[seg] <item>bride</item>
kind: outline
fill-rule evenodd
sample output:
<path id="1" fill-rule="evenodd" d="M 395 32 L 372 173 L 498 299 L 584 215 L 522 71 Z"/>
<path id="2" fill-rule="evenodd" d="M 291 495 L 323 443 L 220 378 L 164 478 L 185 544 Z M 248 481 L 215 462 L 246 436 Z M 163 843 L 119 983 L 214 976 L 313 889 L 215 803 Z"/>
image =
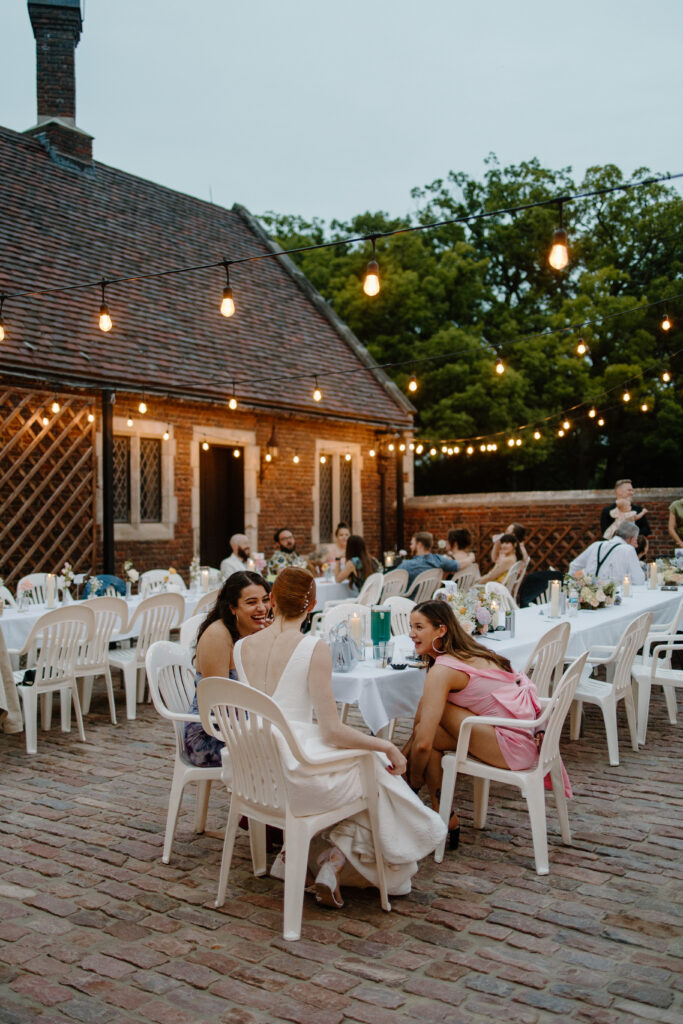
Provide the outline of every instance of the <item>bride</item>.
<path id="1" fill-rule="evenodd" d="M 270 695 L 281 708 L 302 743 L 309 747 L 360 748 L 376 752 L 375 768 L 379 791 L 378 804 L 381 846 L 385 862 L 388 893 L 401 896 L 411 891 L 411 878 L 418 868 L 417 861 L 434 850 L 445 834 L 445 827 L 438 815 L 423 804 L 400 776 L 405 772 L 406 759 L 392 742 L 359 731 L 339 721 L 331 680 L 331 655 L 327 643 L 315 637 L 301 635 L 300 626 L 316 604 L 315 580 L 307 570 L 288 566 L 276 577 L 271 594 L 274 622 L 268 629 L 239 640 L 233 651 L 238 679 Z M 318 901 L 329 906 L 343 906 L 340 885 L 377 885 L 377 875 L 369 819 L 365 810 L 338 824 L 313 840 L 309 865 L 315 875 L 314 889 Z M 291 766 L 285 768 L 289 799 L 295 813 L 306 813 L 337 800 L 350 800 L 361 794 L 358 771 L 306 776 Z M 282 878 L 282 865 L 272 873 Z M 316 724 L 311 720 L 315 710 Z"/>

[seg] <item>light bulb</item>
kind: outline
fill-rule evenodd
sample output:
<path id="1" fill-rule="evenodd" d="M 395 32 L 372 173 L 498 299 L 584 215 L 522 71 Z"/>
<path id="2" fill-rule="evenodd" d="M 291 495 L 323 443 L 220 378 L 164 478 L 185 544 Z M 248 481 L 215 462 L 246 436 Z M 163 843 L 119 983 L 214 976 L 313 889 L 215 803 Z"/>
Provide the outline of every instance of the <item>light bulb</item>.
<path id="1" fill-rule="evenodd" d="M 347 452 L 345 455 L 345 461 L 350 462 L 352 457 L 350 453 Z"/>
<path id="2" fill-rule="evenodd" d="M 88 415 L 87 419 L 89 423 L 90 423 L 94 422 L 95 418 L 94 414 L 91 411 Z"/>
<path id="3" fill-rule="evenodd" d="M 541 439 L 541 433 L 537 430 L 536 430 L 533 435 L 534 439 L 538 440 Z"/>
<path id="4" fill-rule="evenodd" d="M 379 293 L 380 289 L 379 268 L 377 263 L 374 259 L 369 262 L 367 266 L 363 284 L 363 292 L 370 297 L 374 297 Z"/>
<path id="5" fill-rule="evenodd" d="M 47 415 L 42 416 L 42 424 L 46 427 L 49 423 L 49 419 Z"/>
<path id="6" fill-rule="evenodd" d="M 406 449 L 406 447 L 404 443 L 400 443 L 402 444 L 399 444 L 399 451 L 404 452 Z M 347 460 L 350 459 L 350 456 L 347 456 Z"/>
<path id="7" fill-rule="evenodd" d="M 588 412 L 588 417 L 591 418 L 595 418 L 596 416 L 596 411 L 595 407 L 591 407 L 591 408 Z"/>
<path id="8" fill-rule="evenodd" d="M 605 425 L 605 421 L 604 418 L 599 418 L 598 421 L 598 425 L 602 427 L 603 426 Z"/>
<path id="9" fill-rule="evenodd" d="M 270 453 L 266 453 L 265 456 L 265 460 L 268 464 L 269 463 L 272 461 L 272 454 Z"/>
<path id="10" fill-rule="evenodd" d="M 480 451 L 482 452 L 486 452 L 488 449 L 487 445 L 483 444 L 481 444 L 480 447 Z"/>
<path id="11" fill-rule="evenodd" d="M 416 454 L 421 455 L 424 450 L 423 444 L 419 444 L 415 449 Z"/>
<path id="12" fill-rule="evenodd" d="M 408 391 L 415 393 L 418 389 L 418 383 L 414 375 L 412 375 L 408 384 Z"/>
<path id="13" fill-rule="evenodd" d="M 472 455 L 474 451 L 474 449 L 472 446 L 468 446 L 466 450 L 466 451 L 468 455 Z"/>
<path id="14" fill-rule="evenodd" d="M 624 403 L 626 403 L 630 402 L 631 398 L 630 392 L 626 390 L 622 395 L 622 399 Z"/>
<path id="15" fill-rule="evenodd" d="M 447 450 L 447 454 L 449 455 L 453 455 L 454 451 L 455 450 L 451 447 L 450 446 Z"/>
<path id="16" fill-rule="evenodd" d="M 442 446 L 441 448 L 441 452 L 445 454 L 447 451 L 447 446 Z"/>
<path id="17" fill-rule="evenodd" d="M 435 456 L 437 453 L 437 449 L 433 447 L 429 450 L 430 457 L 431 456 Z"/>
<path id="18" fill-rule="evenodd" d="M 497 443 L 493 443 L 492 442 L 491 449 L 493 452 L 497 451 Z"/>
<path id="19" fill-rule="evenodd" d="M 563 437 L 565 436 L 565 432 L 563 429 L 559 429 L 558 432 L 558 437 Z"/>
<path id="20" fill-rule="evenodd" d="M 498 358 L 496 361 L 495 369 L 497 374 L 500 375 L 504 374 L 505 370 L 505 366 L 502 359 Z"/>
<path id="21" fill-rule="evenodd" d="M 143 415 L 147 413 L 147 406 L 146 402 L 143 400 L 139 402 L 138 411 Z"/>
<path id="22" fill-rule="evenodd" d="M 321 464 L 325 464 L 327 460 L 325 455 L 321 455 L 319 460 Z M 374 450 L 371 450 L 369 454 L 374 455 Z"/>
<path id="23" fill-rule="evenodd" d="M 4 341 L 5 337 L 5 332 L 4 323 L 1 317 L 0 318 L 0 342 Z"/>
<path id="24" fill-rule="evenodd" d="M 411 442 L 408 447 L 410 451 L 414 451 L 415 449 L 415 444 L 412 442 Z"/>
<path id="25" fill-rule="evenodd" d="M 220 309 L 221 314 L 225 317 L 228 318 L 234 315 L 235 310 L 235 306 L 232 293 L 232 289 L 227 285 L 223 290 L 222 299 Z"/>
<path id="26" fill-rule="evenodd" d="M 508 446 L 510 447 L 514 447 L 515 443 L 514 439 L 513 438 L 509 438 L 507 441 Z"/>
<path id="27" fill-rule="evenodd" d="M 571 426 L 570 421 L 569 421 L 565 419 L 562 424 L 563 429 L 567 431 L 569 430 Z"/>
<path id="28" fill-rule="evenodd" d="M 641 411 L 645 413 L 649 411 L 649 407 L 647 403 L 643 402 L 640 407 Z"/>
<path id="29" fill-rule="evenodd" d="M 132 417 L 129 416 L 127 420 L 127 426 L 130 427 L 128 428 L 133 427 L 133 421 Z"/>
<path id="30" fill-rule="evenodd" d="M 553 269 L 559 271 L 563 270 L 567 265 L 569 260 L 568 247 L 568 238 L 566 230 L 559 228 L 554 231 L 552 246 L 548 258 L 548 262 Z"/>
<path id="31" fill-rule="evenodd" d="M 672 323 L 669 317 L 665 314 L 661 322 L 660 327 L 662 331 L 667 332 L 672 328 Z"/>
<path id="32" fill-rule="evenodd" d="M 460 454 L 460 448 L 457 446 L 455 446 L 455 447 L 453 450 L 456 455 L 459 454 Z"/>
<path id="33" fill-rule="evenodd" d="M 669 383 L 671 380 L 671 375 L 669 371 L 665 370 L 662 374 L 661 378 L 664 383 Z"/>
<path id="34" fill-rule="evenodd" d="M 233 395 L 233 397 L 231 397 L 228 403 L 229 409 L 234 411 L 237 407 L 238 404 L 236 399 Z"/>
<path id="35" fill-rule="evenodd" d="M 395 447 L 394 443 L 390 443 L 388 446 L 388 450 L 391 452 L 393 452 L 395 451 Z"/>
<path id="36" fill-rule="evenodd" d="M 583 339 L 580 339 L 577 345 L 576 350 L 577 355 L 582 356 L 586 354 L 588 350 L 588 348 Z"/>
<path id="37" fill-rule="evenodd" d="M 237 459 L 241 458 L 241 451 L 238 447 L 233 450 L 233 457 Z"/>
<path id="38" fill-rule="evenodd" d="M 522 440 L 518 438 L 515 442 L 516 446 L 518 447 L 522 445 Z"/>
<path id="39" fill-rule="evenodd" d="M 59 413 L 60 409 L 60 405 L 58 401 L 54 399 L 51 405 L 51 410 L 54 414 Z"/>
<path id="40" fill-rule="evenodd" d="M 299 464 L 300 460 L 300 458 L 297 453 L 293 457 L 293 463 L 295 464 Z"/>
<path id="41" fill-rule="evenodd" d="M 169 440 L 170 435 L 168 430 L 166 430 L 163 434 L 163 440 L 165 441 Z"/>
<path id="42" fill-rule="evenodd" d="M 100 307 L 99 322 L 99 328 L 106 333 L 110 331 L 113 326 L 113 322 L 109 313 L 107 305 L 103 302 Z"/>
<path id="43" fill-rule="evenodd" d="M 314 401 L 319 402 L 322 400 L 323 394 L 316 381 L 314 389 L 312 395 Z"/>
<path id="44" fill-rule="evenodd" d="M 209 443 L 205 440 L 202 444 L 202 448 L 204 451 L 208 451 L 210 446 L 209 447 Z"/>

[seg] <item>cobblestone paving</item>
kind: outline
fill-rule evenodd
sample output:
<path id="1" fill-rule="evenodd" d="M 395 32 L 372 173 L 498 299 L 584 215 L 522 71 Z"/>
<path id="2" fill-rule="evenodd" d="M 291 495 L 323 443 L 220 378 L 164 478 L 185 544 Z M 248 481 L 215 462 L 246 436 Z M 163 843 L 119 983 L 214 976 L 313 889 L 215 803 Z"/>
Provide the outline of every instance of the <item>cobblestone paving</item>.
<path id="1" fill-rule="evenodd" d="M 609 768 L 601 720 L 589 709 L 585 738 L 562 746 L 576 796 L 569 806 L 575 845 L 562 846 L 552 806 L 549 815 L 551 874 L 540 879 L 534 872 L 527 815 L 514 791 L 493 786 L 488 827 L 477 833 L 471 827 L 471 789 L 465 780 L 458 789 L 463 823 L 462 847 L 437 866 L 430 858 L 422 863 L 411 897 L 394 898 L 392 914 L 383 914 L 373 893 L 347 890 L 344 909 L 327 912 L 306 896 L 302 941 L 290 944 L 281 938 L 282 883 L 251 876 L 247 837 L 238 839 L 228 901 L 219 912 L 213 907 L 219 864 L 220 840 L 192 834 L 192 796 L 187 795 L 170 866 L 160 861 L 170 774 L 171 732 L 146 705 L 135 722 L 110 726 L 103 701 L 96 699 L 86 725 L 87 745 L 54 730 L 39 734 L 39 754 L 27 757 L 22 737 L 0 736 L 0 1022 L 54 1024 L 126 1022 L 258 1024 L 275 1020 L 304 1024 L 407 1024 L 436 1021 L 451 1024 L 507 1020 L 523 1024 L 564 1019 L 599 1024 L 627 1021 L 679 1024 L 683 1018 L 680 899 L 683 795 L 678 754 L 681 732 L 666 722 L 661 695 L 655 696 L 647 747 L 636 755 L 628 745 L 625 723 L 620 722 L 621 767 Z M 214 787 L 208 828 L 220 829 L 226 818 L 227 794 Z"/>

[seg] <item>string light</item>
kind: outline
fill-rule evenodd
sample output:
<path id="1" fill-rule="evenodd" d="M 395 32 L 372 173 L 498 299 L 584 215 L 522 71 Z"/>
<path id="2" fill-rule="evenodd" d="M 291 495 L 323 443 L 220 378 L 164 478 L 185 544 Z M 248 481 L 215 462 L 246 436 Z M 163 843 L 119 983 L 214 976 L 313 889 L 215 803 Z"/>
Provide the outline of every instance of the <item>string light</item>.
<path id="1" fill-rule="evenodd" d="M 371 238 L 372 246 L 372 258 L 369 262 L 366 269 L 363 285 L 363 290 L 366 295 L 370 297 L 374 297 L 379 293 L 380 289 L 379 268 L 376 259 L 376 240 L 374 236 Z"/>
<path id="2" fill-rule="evenodd" d="M 405 452 L 406 448 L 406 446 L 404 443 L 400 443 L 402 444 L 399 444 L 399 451 L 401 452 Z M 350 456 L 347 457 L 350 458 Z"/>
<path id="3" fill-rule="evenodd" d="M 87 419 L 89 423 L 93 423 L 95 419 L 95 415 L 91 410 L 88 414 Z"/>
<path id="4" fill-rule="evenodd" d="M 671 373 L 667 370 L 666 370 L 662 373 L 661 378 L 662 382 L 667 383 L 671 382 Z"/>
<path id="5" fill-rule="evenodd" d="M 592 419 L 596 417 L 596 411 L 595 407 L 591 407 L 589 411 L 588 412 L 588 417 Z"/>
<path id="6" fill-rule="evenodd" d="M 460 447 L 456 446 L 454 448 L 454 452 L 457 456 L 458 453 L 459 455 L 461 450 Z"/>
<path id="7" fill-rule="evenodd" d="M 147 413 L 148 408 L 144 398 L 140 402 L 138 406 L 138 411 L 143 415 Z"/>
<path id="8" fill-rule="evenodd" d="M 223 316 L 228 318 L 234 315 L 235 311 L 235 307 L 232 290 L 230 286 L 229 273 L 229 264 L 226 260 L 223 265 L 226 273 L 226 284 L 223 290 L 220 311 Z"/>
<path id="9" fill-rule="evenodd" d="M 565 436 L 565 432 L 564 429 L 559 429 L 557 432 L 558 437 L 562 438 L 563 437 Z"/>
<path id="10" fill-rule="evenodd" d="M 645 413 L 649 411 L 649 406 L 647 402 L 643 402 L 640 407 L 641 412 Z"/>
<path id="11" fill-rule="evenodd" d="M 481 444 L 480 446 L 480 450 L 482 453 L 487 451 L 489 450 L 488 445 L 485 444 Z"/>
<path id="12" fill-rule="evenodd" d="M 562 428 L 566 431 L 570 430 L 571 425 L 570 421 L 566 419 L 565 419 L 562 424 Z"/>
<path id="13" fill-rule="evenodd" d="M 576 354 L 579 356 L 584 356 L 588 351 L 588 347 L 584 341 L 580 339 L 576 347 Z"/>
<path id="14" fill-rule="evenodd" d="M 233 451 L 233 457 L 238 460 L 241 456 L 241 450 L 238 448 L 234 448 Z"/>
<path id="15" fill-rule="evenodd" d="M 49 419 L 47 415 L 43 415 L 42 420 L 43 427 L 44 426 L 48 426 L 49 422 Z"/>
<path id="16" fill-rule="evenodd" d="M 533 435 L 534 439 L 536 440 L 540 440 L 542 436 L 540 431 L 536 430 Z"/>
<path id="17" fill-rule="evenodd" d="M 325 455 L 321 455 L 319 459 L 321 465 L 322 464 L 326 464 L 326 457 Z M 370 450 L 370 455 L 374 455 L 374 450 Z"/>
<path id="18" fill-rule="evenodd" d="M 418 389 L 418 383 L 416 378 L 414 374 L 410 378 L 408 385 L 408 390 L 414 394 Z"/>
<path id="19" fill-rule="evenodd" d="M 50 408 L 51 408 L 52 413 L 56 414 L 60 412 L 60 403 L 58 402 L 55 394 L 53 397 L 53 401 Z"/>
<path id="20" fill-rule="evenodd" d="M 602 417 L 598 419 L 598 426 L 602 427 L 605 425 L 605 421 Z"/>
<path id="21" fill-rule="evenodd" d="M 208 451 L 210 446 L 209 445 L 208 441 L 204 440 L 202 443 L 202 448 L 204 451 Z"/>
<path id="22" fill-rule="evenodd" d="M 447 449 L 447 453 L 449 456 L 454 454 L 454 450 L 451 446 Z"/>
<path id="23" fill-rule="evenodd" d="M 515 442 L 516 446 L 518 447 L 522 446 L 522 441 L 519 437 Z"/>
<path id="24" fill-rule="evenodd" d="M 233 382 L 232 389 L 232 395 L 228 403 L 229 409 L 234 411 L 237 408 L 238 404 L 236 397 L 235 390 L 235 382 Z"/>
<path id="25" fill-rule="evenodd" d="M 168 428 L 164 431 L 163 436 L 163 440 L 168 442 L 170 435 Z"/>
<path id="26" fill-rule="evenodd" d="M 412 442 L 411 442 L 408 447 L 410 451 L 414 451 L 415 449 L 415 444 Z"/>
<path id="27" fill-rule="evenodd" d="M 105 291 L 107 284 L 106 280 L 102 278 L 101 285 L 102 300 L 101 302 L 99 316 L 99 327 L 103 332 L 108 333 L 113 328 L 113 322 L 109 313 L 108 307 L 106 303 Z"/>
<path id="28" fill-rule="evenodd" d="M 671 329 L 673 325 L 671 320 L 666 312 L 660 324 L 660 329 L 665 332 L 667 332 Z"/>
<path id="29" fill-rule="evenodd" d="M 495 370 L 498 375 L 503 375 L 505 371 L 505 366 L 503 361 L 500 357 L 496 359 Z"/>
<path id="30" fill-rule="evenodd" d="M 431 457 L 435 456 L 437 453 L 437 449 L 433 447 L 429 449 L 429 453 Z"/>
<path id="31" fill-rule="evenodd" d="M 622 399 L 624 403 L 628 403 L 631 399 L 631 395 L 629 391 L 625 390 L 622 395 Z"/>
<path id="32" fill-rule="evenodd" d="M 5 331 L 4 322 L 2 316 L 2 311 L 5 299 L 4 294 L 0 294 L 0 342 L 4 341 L 5 337 Z"/>
<path id="33" fill-rule="evenodd" d="M 264 457 L 267 463 L 271 463 L 273 458 L 271 453 L 267 452 Z M 208 450 L 208 446 L 207 444 L 207 448 Z"/>
<path id="34" fill-rule="evenodd" d="M 416 454 L 420 455 L 424 451 L 424 447 L 422 444 L 418 444 L 415 449 Z"/>
<path id="35" fill-rule="evenodd" d="M 350 462 L 352 458 L 351 454 L 347 452 L 346 454 L 345 452 L 345 461 Z"/>
<path id="36" fill-rule="evenodd" d="M 129 416 L 127 420 L 127 426 L 130 428 L 132 428 L 134 424 L 132 417 Z"/>
<path id="37" fill-rule="evenodd" d="M 373 448 L 372 447 L 369 451 L 369 455 L 374 458 L 376 455 L 376 450 Z"/>
<path id="38" fill-rule="evenodd" d="M 323 399 L 323 394 L 321 390 L 318 385 L 317 376 L 314 379 L 314 389 L 312 395 L 314 401 L 319 403 Z"/>
<path id="39" fill-rule="evenodd" d="M 293 463 L 298 465 L 300 461 L 300 458 L 298 454 L 294 454 L 293 459 L 292 458 Z"/>
<path id="40" fill-rule="evenodd" d="M 555 229 L 551 249 L 548 257 L 548 261 L 550 265 L 554 270 L 559 271 L 563 270 L 567 265 L 569 260 L 568 247 L 568 238 L 566 230 L 562 227 L 563 211 L 563 199 L 558 202 L 559 214 L 559 227 Z"/>
<path id="41" fill-rule="evenodd" d="M 472 446 L 468 446 L 466 450 L 467 454 L 468 455 L 472 455 L 474 451 L 474 449 Z"/>
<path id="42" fill-rule="evenodd" d="M 390 443 L 388 446 L 388 450 L 391 452 L 393 452 L 395 451 L 395 447 L 394 443 Z"/>

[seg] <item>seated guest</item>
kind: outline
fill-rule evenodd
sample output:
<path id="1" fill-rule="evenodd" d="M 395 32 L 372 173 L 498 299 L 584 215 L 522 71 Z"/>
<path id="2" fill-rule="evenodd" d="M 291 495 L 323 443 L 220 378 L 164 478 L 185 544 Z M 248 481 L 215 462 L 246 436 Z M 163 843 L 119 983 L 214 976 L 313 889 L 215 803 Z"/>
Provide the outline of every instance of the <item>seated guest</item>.
<path id="1" fill-rule="evenodd" d="M 266 574 L 270 577 L 276 576 L 284 567 L 291 566 L 305 568 L 307 563 L 305 558 L 296 552 L 296 543 L 293 533 L 289 528 L 283 527 L 275 531 L 274 538 L 277 548 L 269 560 L 266 567 Z"/>
<path id="2" fill-rule="evenodd" d="M 671 503 L 669 507 L 668 532 L 673 541 L 676 548 L 683 548 L 683 499 L 678 499 Z"/>
<path id="3" fill-rule="evenodd" d="M 359 592 L 368 576 L 379 570 L 379 563 L 369 555 L 364 539 L 358 535 L 350 535 L 346 544 L 346 559 L 343 569 L 340 562 L 335 562 L 335 581 L 339 583 L 347 581 L 354 592 Z"/>
<path id="4" fill-rule="evenodd" d="M 569 572 L 573 575 L 580 571 L 603 580 L 621 582 L 624 576 L 629 575 L 632 585 L 641 585 L 645 583 L 645 576 L 636 552 L 637 539 L 639 535 L 639 527 L 633 523 L 625 521 L 618 526 L 614 537 L 610 540 L 602 540 L 594 542 L 581 554 L 570 563 Z"/>
<path id="5" fill-rule="evenodd" d="M 251 551 L 249 541 L 246 535 L 242 534 L 236 534 L 231 537 L 229 542 L 232 554 L 224 559 L 220 565 L 221 572 L 227 577 L 236 572 L 244 572 L 250 568 L 249 563 L 251 559 Z"/>
<path id="6" fill-rule="evenodd" d="M 506 658 L 480 645 L 463 630 L 448 603 L 436 600 L 419 603 L 410 613 L 410 635 L 418 655 L 428 660 L 429 667 L 412 734 L 404 750 L 408 760 L 407 780 L 416 792 L 426 783 L 433 808 L 438 807 L 442 778 L 442 752 L 456 749 L 461 724 L 467 717 L 485 715 L 514 720 L 518 718 L 535 720 L 541 712 L 541 705 L 534 684 L 524 675 L 514 671 Z M 532 768 L 538 761 L 538 746 L 533 732 L 483 725 L 472 729 L 469 752 L 481 761 L 497 767 L 521 770 Z M 450 846 L 456 849 L 459 841 L 459 822 L 457 813 L 452 813 L 449 824 Z"/>
<path id="7" fill-rule="evenodd" d="M 476 562 L 476 556 L 470 549 L 472 542 L 472 537 L 470 531 L 463 528 L 449 530 L 448 535 L 447 550 L 448 556 L 458 561 L 461 570 L 467 568 Z"/>
<path id="8" fill-rule="evenodd" d="M 523 561 L 523 554 L 519 542 L 513 533 L 505 533 L 498 540 L 498 556 L 491 570 L 479 578 L 477 584 L 484 584 L 488 582 L 503 583 L 509 571 L 517 561 Z"/>
<path id="9" fill-rule="evenodd" d="M 630 479 L 621 479 L 616 482 L 615 487 L 615 502 L 602 508 L 600 520 L 600 529 L 603 536 L 612 523 L 611 511 L 616 508 L 616 499 L 625 498 L 631 501 L 634 493 L 634 489 Z M 640 533 L 648 537 L 651 533 L 651 529 L 645 514 L 638 524 Z M 639 504 L 632 504 L 631 507 L 637 514 L 645 511 Z"/>
<path id="10" fill-rule="evenodd" d="M 638 558 L 641 563 L 647 563 L 647 558 L 649 545 L 649 541 L 647 537 L 640 535 L 637 537 L 636 551 Z"/>
<path id="11" fill-rule="evenodd" d="M 241 638 L 260 631 L 269 625 L 270 603 L 269 586 L 259 574 L 252 572 L 240 572 L 232 574 L 223 586 L 213 609 L 208 613 L 197 634 L 195 686 L 203 676 L 218 676 L 236 679 L 233 651 L 234 644 Z M 184 740 L 186 753 L 192 763 L 201 767 L 215 767 L 221 765 L 222 742 L 205 732 L 201 724 L 192 722 L 185 726 Z M 196 693 L 190 711 L 198 713 Z"/>
<path id="12" fill-rule="evenodd" d="M 461 565 L 457 560 L 433 552 L 433 535 L 425 530 L 412 535 L 410 546 L 410 557 L 400 562 L 400 568 L 406 570 L 409 575 L 409 586 L 413 583 L 414 579 L 423 571 L 436 568 L 441 569 L 445 573 L 459 572 Z"/>
<path id="13" fill-rule="evenodd" d="M 337 526 L 335 532 L 335 542 L 330 546 L 327 560 L 332 563 L 341 562 L 346 556 L 346 545 L 351 533 L 351 531 L 347 523 L 341 521 Z"/>
<path id="14" fill-rule="evenodd" d="M 523 561 L 526 567 L 531 559 L 523 542 L 527 532 L 525 527 L 517 523 L 512 523 L 505 529 L 505 534 L 513 534 L 518 544 L 520 554 L 517 559 Z M 500 554 L 500 543 L 504 534 L 493 537 L 494 541 L 491 557 L 495 564 Z"/>

